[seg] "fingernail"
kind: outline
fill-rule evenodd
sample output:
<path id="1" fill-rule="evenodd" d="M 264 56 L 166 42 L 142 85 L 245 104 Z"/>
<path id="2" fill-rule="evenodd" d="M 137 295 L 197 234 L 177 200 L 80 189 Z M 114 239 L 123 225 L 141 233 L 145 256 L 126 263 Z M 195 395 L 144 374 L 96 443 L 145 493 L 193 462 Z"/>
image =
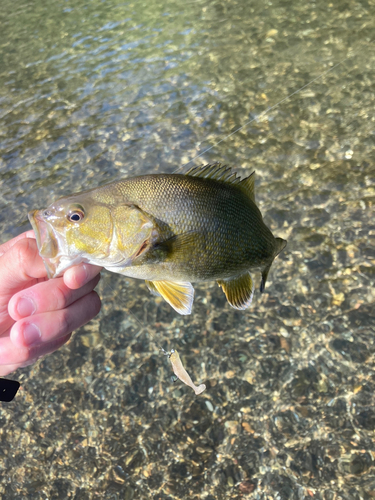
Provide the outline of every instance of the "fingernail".
<path id="1" fill-rule="evenodd" d="M 25 324 L 23 330 L 23 332 L 24 340 L 27 345 L 31 345 L 36 343 L 40 340 L 41 336 L 41 333 L 38 327 L 34 324 L 30 323 L 31 324 Z"/>
<path id="2" fill-rule="evenodd" d="M 34 302 L 31 298 L 27 297 L 21 297 L 18 301 L 17 306 L 17 310 L 18 314 L 22 317 L 26 317 L 32 315 L 36 310 L 36 308 Z"/>

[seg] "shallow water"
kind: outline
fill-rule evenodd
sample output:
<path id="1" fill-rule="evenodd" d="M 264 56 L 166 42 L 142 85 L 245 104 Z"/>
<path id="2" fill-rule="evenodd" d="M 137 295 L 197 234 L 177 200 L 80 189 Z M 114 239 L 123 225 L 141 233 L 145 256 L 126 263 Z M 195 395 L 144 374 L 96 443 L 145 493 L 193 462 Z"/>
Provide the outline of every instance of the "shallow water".
<path id="1" fill-rule="evenodd" d="M 374 308 L 375 99 L 374 6 L 366 1 L 326 2 L 169 1 L 124 3 L 115 1 L 32 1 L 2 2 L 0 48 L 0 242 L 29 229 L 27 210 L 44 207 L 57 197 L 134 174 L 183 171 L 193 164 L 221 160 L 245 175 L 256 169 L 256 197 L 260 208 L 273 233 L 288 240 L 288 246 L 273 265 L 265 294 L 255 293 L 252 307 L 243 313 L 230 308 L 217 284 L 198 285 L 192 316 L 180 317 L 164 302 L 150 295 L 143 283 L 104 272 L 98 290 L 104 303 L 100 316 L 75 334 L 73 340 L 59 351 L 11 375 L 23 384 L 14 401 L 1 406 L 0 496 L 4 499 L 235 499 L 374 498 L 375 425 Z M 170 382 L 171 367 L 141 322 L 165 349 L 177 348 L 194 380 L 208 387 L 198 398 L 186 385 Z M 266 114 L 260 114 L 340 62 L 337 67 Z M 253 118 L 250 124 L 218 145 L 214 144 Z M 212 145 L 206 154 L 185 165 Z"/>

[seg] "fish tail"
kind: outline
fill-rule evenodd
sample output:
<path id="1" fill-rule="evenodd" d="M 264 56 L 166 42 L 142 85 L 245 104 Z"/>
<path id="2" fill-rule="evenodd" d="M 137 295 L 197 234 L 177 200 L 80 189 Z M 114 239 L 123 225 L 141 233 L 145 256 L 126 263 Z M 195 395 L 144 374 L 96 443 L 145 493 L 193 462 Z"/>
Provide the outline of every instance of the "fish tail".
<path id="1" fill-rule="evenodd" d="M 287 241 L 281 238 L 277 237 L 276 239 L 275 237 L 275 247 L 273 255 L 271 260 L 263 270 L 262 273 L 262 278 L 260 286 L 260 292 L 263 293 L 265 289 L 265 286 L 269 271 L 274 260 L 279 253 L 284 249 L 287 244 Z"/>
<path id="2" fill-rule="evenodd" d="M 287 241 L 281 238 L 277 237 L 275 239 L 276 244 L 275 246 L 275 250 L 274 254 L 273 259 L 286 247 L 287 243 Z"/>

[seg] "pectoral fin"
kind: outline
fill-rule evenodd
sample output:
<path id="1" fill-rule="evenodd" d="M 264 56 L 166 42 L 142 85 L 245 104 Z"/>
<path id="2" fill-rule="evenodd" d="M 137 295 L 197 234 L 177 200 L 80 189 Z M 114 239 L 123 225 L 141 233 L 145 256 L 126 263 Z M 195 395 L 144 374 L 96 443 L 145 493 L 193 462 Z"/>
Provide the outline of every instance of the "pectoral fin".
<path id="1" fill-rule="evenodd" d="M 164 241 L 157 244 L 157 249 L 161 249 L 167 252 L 168 255 L 175 255 L 180 252 L 191 252 L 195 251 L 196 247 L 198 241 L 204 240 L 205 236 L 203 232 L 190 231 L 185 233 L 172 236 L 172 237 Z"/>
<path id="2" fill-rule="evenodd" d="M 252 301 L 254 289 L 253 281 L 249 272 L 247 272 L 241 275 L 230 279 L 217 281 L 218 285 L 222 288 L 230 305 L 235 308 L 241 310 L 245 309 L 249 307 Z"/>
<path id="3" fill-rule="evenodd" d="M 149 289 L 153 294 L 162 296 L 166 302 L 168 302 L 180 315 L 187 315 L 191 313 L 192 306 L 194 298 L 194 289 L 190 282 L 152 281 L 147 281 L 145 282 Z"/>

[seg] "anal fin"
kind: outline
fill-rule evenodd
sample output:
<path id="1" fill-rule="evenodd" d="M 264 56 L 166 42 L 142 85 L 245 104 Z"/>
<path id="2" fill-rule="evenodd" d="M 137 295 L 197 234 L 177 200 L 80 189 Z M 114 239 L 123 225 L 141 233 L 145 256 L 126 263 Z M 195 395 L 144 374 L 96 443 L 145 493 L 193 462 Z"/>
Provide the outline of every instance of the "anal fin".
<path id="1" fill-rule="evenodd" d="M 157 296 L 161 296 L 159 292 L 157 290 L 153 282 L 148 280 L 145 280 L 146 285 L 151 293 L 152 295 Z"/>
<path id="2" fill-rule="evenodd" d="M 146 283 L 149 289 L 153 294 L 162 296 L 171 306 L 174 309 L 181 315 L 187 315 L 191 313 L 192 306 L 194 298 L 194 289 L 190 282 L 175 282 L 159 280 L 161 281 L 148 281 L 147 279 Z"/>
<path id="3" fill-rule="evenodd" d="M 243 274 L 230 279 L 222 280 L 217 281 L 218 285 L 222 288 L 230 305 L 236 309 L 243 310 L 247 308 L 251 305 L 252 300 L 254 291 L 254 285 L 251 276 L 249 272 L 246 272 Z"/>

